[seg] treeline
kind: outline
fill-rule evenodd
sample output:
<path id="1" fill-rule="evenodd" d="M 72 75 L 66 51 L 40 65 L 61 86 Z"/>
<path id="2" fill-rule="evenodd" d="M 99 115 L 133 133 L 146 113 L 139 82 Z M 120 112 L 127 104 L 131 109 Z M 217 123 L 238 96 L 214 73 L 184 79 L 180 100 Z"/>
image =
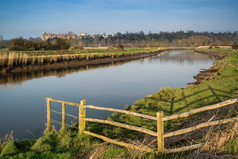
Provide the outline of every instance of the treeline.
<path id="1" fill-rule="evenodd" d="M 112 35 L 96 35 L 83 37 L 80 39 L 70 39 L 69 41 L 72 47 L 85 46 L 115 46 L 119 44 L 123 44 L 124 46 L 133 47 L 146 47 L 144 46 L 152 47 L 156 47 L 177 46 L 192 46 L 211 45 L 215 46 L 222 45 L 231 45 L 235 42 L 238 42 L 238 32 L 211 33 L 207 32 L 196 32 L 190 31 L 186 32 L 182 31 L 174 32 L 166 32 L 154 33 L 150 32 L 146 34 L 142 31 L 134 33 L 124 33 L 126 34 L 119 33 Z"/>
<path id="2" fill-rule="evenodd" d="M 18 38 L 10 40 L 10 43 L 8 49 L 11 51 L 24 51 L 41 50 L 57 50 L 68 49 L 70 46 L 67 40 L 61 39 L 57 39 L 45 41 L 31 39 L 27 40 L 22 38 Z"/>
<path id="3" fill-rule="evenodd" d="M 182 31 L 172 32 L 166 32 L 154 33 L 150 32 L 146 35 L 143 31 L 139 31 L 141 32 L 131 33 L 127 32 L 123 34 L 119 32 L 116 34 L 106 36 L 105 34 L 101 35 L 100 34 L 94 35 L 89 35 L 78 38 L 60 39 L 49 39 L 46 41 L 42 41 L 41 38 L 31 38 L 27 40 L 22 38 L 14 39 L 10 40 L 10 44 L 7 44 L 10 50 L 50 50 L 69 49 L 67 48 L 76 49 L 80 49 L 83 47 L 113 46 L 115 47 L 120 44 L 126 47 L 167 47 L 169 46 L 176 47 L 180 46 L 185 47 L 208 46 L 216 46 L 229 45 L 231 46 L 238 42 L 238 32 L 232 32 L 216 33 L 187 31 L 187 32 Z M 69 32 L 69 37 L 75 33 Z"/>

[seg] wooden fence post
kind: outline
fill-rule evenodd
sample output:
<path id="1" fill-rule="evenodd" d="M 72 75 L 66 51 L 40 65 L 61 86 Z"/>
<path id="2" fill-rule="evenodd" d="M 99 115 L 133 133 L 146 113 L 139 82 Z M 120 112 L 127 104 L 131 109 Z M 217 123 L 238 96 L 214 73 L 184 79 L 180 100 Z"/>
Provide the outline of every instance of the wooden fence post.
<path id="1" fill-rule="evenodd" d="M 65 103 L 62 103 L 62 130 L 65 130 Z"/>
<path id="2" fill-rule="evenodd" d="M 50 131 L 51 129 L 51 105 L 50 100 L 47 100 L 47 131 Z"/>
<path id="3" fill-rule="evenodd" d="M 79 114 L 79 120 L 78 124 L 79 132 L 78 130 L 79 136 L 83 134 L 83 132 L 85 129 L 86 121 L 84 119 L 86 116 L 86 108 L 83 107 L 86 105 L 86 100 L 85 99 L 80 101 Z"/>
<path id="4" fill-rule="evenodd" d="M 158 113 L 157 111 L 157 139 L 158 151 L 160 152 L 164 150 L 164 135 L 163 137 L 164 133 L 164 129 L 163 118 L 162 120 L 163 116 L 163 111 L 159 111 Z"/>

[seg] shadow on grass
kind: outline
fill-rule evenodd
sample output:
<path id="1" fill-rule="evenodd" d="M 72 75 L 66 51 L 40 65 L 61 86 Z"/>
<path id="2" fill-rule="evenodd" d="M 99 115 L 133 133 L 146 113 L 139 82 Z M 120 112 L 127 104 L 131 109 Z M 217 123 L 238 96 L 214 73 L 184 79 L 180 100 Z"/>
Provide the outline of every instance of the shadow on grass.
<path id="1" fill-rule="evenodd" d="M 160 110 L 164 111 L 166 115 L 172 115 L 183 111 L 187 108 L 192 105 L 195 105 L 195 107 L 200 107 L 212 104 L 219 102 L 222 102 L 222 98 L 232 98 L 232 96 L 237 90 L 238 89 L 234 89 L 228 92 L 229 91 L 226 91 L 214 88 L 209 85 L 208 88 L 195 92 L 192 94 L 185 95 L 185 92 L 183 88 L 181 90 L 181 94 L 182 98 L 175 99 L 177 98 L 174 95 L 172 98 L 168 99 L 164 99 L 164 98 L 159 96 L 157 97 L 146 97 L 145 100 L 152 100 L 155 104 L 155 100 L 158 103 L 165 103 L 160 105 L 154 106 L 151 108 L 148 109 L 153 109 L 158 111 Z M 145 104 L 140 103 L 142 104 L 134 104 L 137 106 L 141 107 Z M 175 104 L 181 104 L 181 106 L 179 106 L 175 107 Z M 166 105 L 170 107 L 163 108 L 163 105 Z M 209 94 L 207 95 L 203 95 L 204 93 Z M 181 103 L 184 102 L 184 104 Z"/>

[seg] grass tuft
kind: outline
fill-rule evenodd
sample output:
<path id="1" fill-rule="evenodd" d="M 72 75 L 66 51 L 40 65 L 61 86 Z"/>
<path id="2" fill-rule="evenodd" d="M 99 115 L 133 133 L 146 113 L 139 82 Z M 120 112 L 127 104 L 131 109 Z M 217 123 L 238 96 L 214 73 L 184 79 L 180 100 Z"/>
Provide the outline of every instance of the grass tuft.
<path id="1" fill-rule="evenodd" d="M 7 142 L 5 146 L 4 145 L 3 149 L 1 153 L 1 156 L 12 155 L 19 153 L 19 149 L 17 147 L 16 142 L 10 141 L 8 142 Z"/>

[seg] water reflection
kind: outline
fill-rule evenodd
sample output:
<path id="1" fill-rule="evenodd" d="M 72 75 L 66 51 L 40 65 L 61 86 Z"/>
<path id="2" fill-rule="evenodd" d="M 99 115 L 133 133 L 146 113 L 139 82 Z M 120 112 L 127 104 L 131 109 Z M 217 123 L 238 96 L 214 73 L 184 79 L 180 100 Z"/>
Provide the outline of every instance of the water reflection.
<path id="1" fill-rule="evenodd" d="M 77 72 L 84 71 L 106 67 L 119 65 L 129 62 L 129 61 L 125 62 L 113 62 L 108 64 L 94 65 L 80 66 L 68 68 L 47 69 L 40 70 L 28 72 L 15 73 L 9 74 L 1 74 L 0 79 L 0 89 L 5 89 L 6 87 L 11 88 L 12 88 L 16 85 L 22 84 L 28 80 L 40 78 L 50 76 L 56 76 L 60 78 L 61 77 L 65 76 L 65 75 Z M 208 55 L 202 56 L 198 53 L 193 52 L 193 51 L 186 50 L 184 51 L 176 51 L 169 53 L 170 52 L 165 52 L 160 54 L 156 56 L 147 58 L 147 59 L 149 63 L 154 63 L 152 62 L 157 61 L 161 63 L 166 63 L 170 62 L 178 64 L 181 64 L 186 63 L 191 64 L 195 63 L 199 61 L 209 62 L 213 57 Z M 139 63 L 143 64 L 145 60 L 143 59 L 138 61 Z"/>
<path id="2" fill-rule="evenodd" d="M 182 64 L 186 63 L 189 64 L 193 64 L 198 62 L 199 64 L 199 61 L 208 62 L 215 58 L 214 57 L 209 55 L 203 56 L 199 53 L 195 53 L 194 51 L 187 50 L 185 51 L 180 51 L 172 52 L 170 53 L 166 52 L 162 54 L 159 54 L 157 58 L 158 59 L 160 63 L 167 63 L 169 62 L 178 64 Z M 151 60 L 153 60 L 152 58 Z"/>
<path id="3" fill-rule="evenodd" d="M 51 76 L 56 76 L 60 78 L 68 74 L 84 71 L 85 71 L 102 68 L 112 66 L 121 65 L 128 62 L 133 61 L 131 60 L 127 60 L 129 61 L 121 62 L 114 62 L 106 64 L 99 64 L 101 65 L 96 64 L 94 65 L 80 66 L 68 68 L 64 68 L 48 69 L 44 69 L 35 71 L 27 72 L 14 73 L 6 74 L 1 74 L 0 79 L 0 89 L 5 89 L 6 87 L 10 88 L 14 88 L 14 86 L 23 84 L 25 82 L 28 80 Z"/>
<path id="4" fill-rule="evenodd" d="M 86 99 L 88 104 L 92 105 L 122 109 L 127 105 L 131 105 L 137 100 L 142 98 L 159 90 L 164 87 L 184 87 L 188 83 L 194 81 L 193 76 L 197 74 L 202 69 L 210 68 L 215 60 L 207 55 L 194 53 L 193 51 L 172 51 L 170 54 L 166 53 L 162 55 L 143 59 L 127 63 L 118 63 L 115 65 L 110 65 L 92 66 L 66 69 L 44 70 L 28 73 L 0 76 L 1 86 L 6 88 L 0 90 L 0 137 L 13 130 L 14 137 L 18 139 L 31 138 L 38 138 L 45 128 L 46 116 L 46 107 L 45 98 L 48 97 L 78 103 L 82 99 Z M 89 110 L 86 113 L 89 118 L 105 118 L 112 112 Z M 78 111 L 77 107 L 66 107 L 66 113 L 77 115 Z M 52 114 L 52 119 L 61 121 L 61 116 L 56 114 Z M 61 106 L 52 104 L 52 109 L 59 111 L 61 110 Z M 69 124 L 76 120 L 67 118 L 65 123 Z"/>

